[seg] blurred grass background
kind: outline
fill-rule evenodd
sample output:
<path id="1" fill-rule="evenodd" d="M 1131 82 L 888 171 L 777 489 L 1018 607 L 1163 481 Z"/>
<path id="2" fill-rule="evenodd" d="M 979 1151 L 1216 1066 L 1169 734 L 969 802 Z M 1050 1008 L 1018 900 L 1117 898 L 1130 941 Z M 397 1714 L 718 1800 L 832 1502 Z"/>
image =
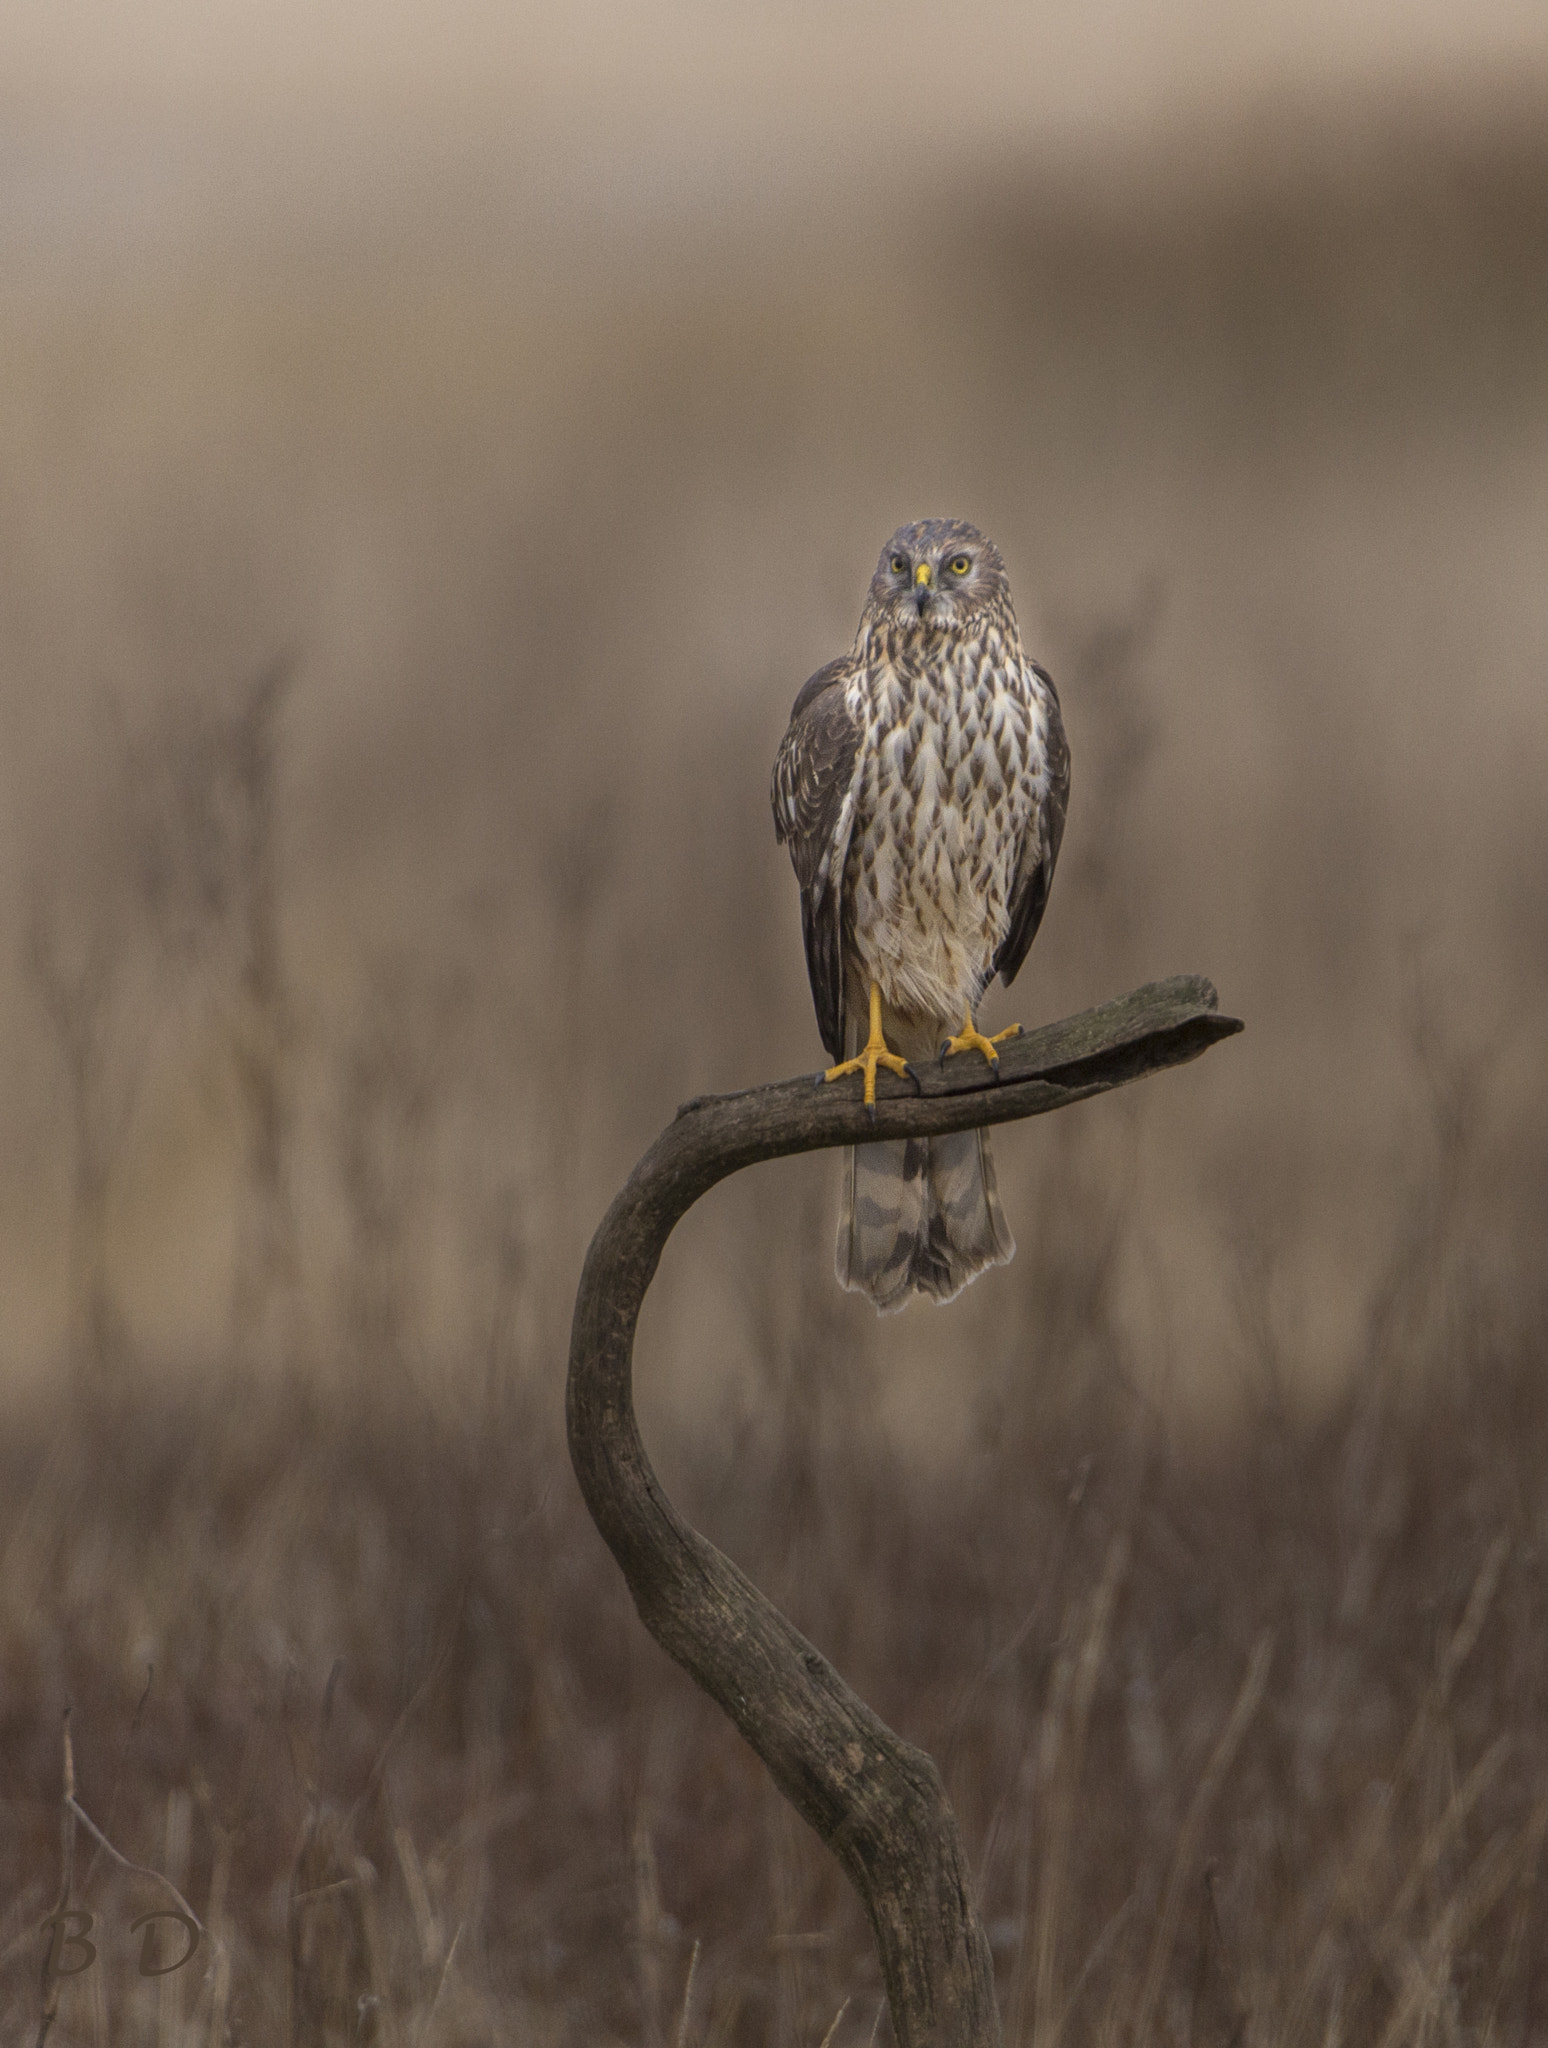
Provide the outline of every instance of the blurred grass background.
<path id="1" fill-rule="evenodd" d="M 668 1251 L 640 1340 L 641 1418 L 668 1483 L 886 1715 L 940 1757 L 980 1869 L 1012 2039 L 1530 2039 L 1540 2026 L 1542 1394 L 1548 989 L 1548 48 L 1533 7 L 1012 12 L 582 9 L 570 15 L 149 8 L 128 23 L 82 3 L 9 16 L 0 194 L 0 700 L 7 792 L 0 845 L 0 1288 L 6 2040 L 36 2034 L 37 1921 L 57 1888 L 58 1713 L 71 1701 L 85 1805 L 136 1862 L 177 1860 L 216 1937 L 171 1996 L 139 1982 L 127 1947 L 64 1991 L 55 2039 L 339 2039 L 676 2040 L 693 1942 L 702 1953 L 685 2039 L 790 2042 L 867 2038 L 879 1995 L 857 1911 L 690 1688 L 643 1638 L 576 1504 L 556 1425 L 570 1300 L 586 1240 L 609 1195 L 680 1099 L 816 1065 L 793 881 L 768 824 L 766 772 L 796 688 L 850 639 L 877 547 L 903 518 L 957 512 L 1003 546 L 1028 638 L 1059 679 L 1076 765 L 1070 824 L 1047 926 L 995 1022 L 1045 1019 L 1169 971 L 1207 971 L 1249 1032 L 1199 1066 L 1009 1134 L 998 1156 L 1020 1255 L 949 1310 L 881 1323 L 831 1282 L 832 1161 L 787 1161 L 717 1193 Z M 1273 1661 L 1216 1799 L 1188 1818 L 1265 1629 Z M 147 1908 L 99 1862 L 95 1909 Z"/>

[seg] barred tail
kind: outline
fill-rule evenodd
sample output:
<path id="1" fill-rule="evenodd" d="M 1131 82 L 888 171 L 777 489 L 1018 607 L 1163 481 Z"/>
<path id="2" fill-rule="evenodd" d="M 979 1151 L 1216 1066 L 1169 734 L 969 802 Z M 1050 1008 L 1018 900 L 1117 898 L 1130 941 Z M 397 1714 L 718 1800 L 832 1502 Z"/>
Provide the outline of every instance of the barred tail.
<path id="1" fill-rule="evenodd" d="M 871 1144 L 846 1151 L 835 1264 L 838 1279 L 845 1288 L 866 1293 L 881 1314 L 903 1308 L 912 1289 L 945 1304 L 989 1265 L 1009 1263 L 1016 1249 L 998 1195 L 989 1133 L 975 1130 L 940 1137 Z"/>

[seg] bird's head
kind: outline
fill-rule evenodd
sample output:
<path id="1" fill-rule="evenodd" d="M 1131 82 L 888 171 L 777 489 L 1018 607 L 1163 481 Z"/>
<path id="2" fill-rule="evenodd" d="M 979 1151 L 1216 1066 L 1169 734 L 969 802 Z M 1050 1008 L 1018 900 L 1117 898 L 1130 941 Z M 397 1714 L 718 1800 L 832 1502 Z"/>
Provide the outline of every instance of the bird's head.
<path id="1" fill-rule="evenodd" d="M 962 520 L 930 519 L 901 527 L 884 546 L 870 588 L 864 625 L 889 625 L 903 633 L 927 635 L 980 630 L 989 619 L 1004 620 L 1010 613 L 1009 587 L 1003 560 L 996 546 L 974 527 Z"/>

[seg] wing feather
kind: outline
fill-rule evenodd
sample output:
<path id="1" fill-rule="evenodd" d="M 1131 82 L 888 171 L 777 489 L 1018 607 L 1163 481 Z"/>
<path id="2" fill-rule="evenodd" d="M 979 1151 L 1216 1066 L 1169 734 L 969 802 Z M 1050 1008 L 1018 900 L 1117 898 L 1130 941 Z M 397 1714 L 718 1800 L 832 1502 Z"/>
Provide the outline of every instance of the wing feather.
<path id="1" fill-rule="evenodd" d="M 1010 899 L 1008 928 L 991 968 L 1009 986 L 1024 961 L 1044 915 L 1065 825 L 1070 785 L 1070 754 L 1055 686 L 1050 675 L 1037 664 L 1029 663 L 1045 704 L 1048 787 L 1021 848 L 1016 882 Z"/>
<path id="2" fill-rule="evenodd" d="M 844 1035 L 844 976 L 842 954 L 842 884 L 853 817 L 850 784 L 861 732 L 846 708 L 844 687 L 854 671 L 851 660 L 832 661 L 810 678 L 797 697 L 774 766 L 771 792 L 776 841 L 787 844 L 801 891 L 803 938 L 809 979 L 822 1040 L 834 1059 L 842 1058 Z"/>

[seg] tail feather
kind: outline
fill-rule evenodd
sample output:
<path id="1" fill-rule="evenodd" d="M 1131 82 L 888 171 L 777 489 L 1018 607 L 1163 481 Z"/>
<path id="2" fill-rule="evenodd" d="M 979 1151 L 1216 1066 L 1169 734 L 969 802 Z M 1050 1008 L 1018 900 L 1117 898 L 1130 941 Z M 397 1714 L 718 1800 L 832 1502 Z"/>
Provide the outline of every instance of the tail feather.
<path id="1" fill-rule="evenodd" d="M 846 1151 L 835 1265 L 838 1279 L 845 1288 L 866 1293 L 881 1314 L 903 1308 L 911 1291 L 921 1292 L 944 1304 L 989 1265 L 1009 1263 L 1016 1247 L 1001 1206 L 988 1132 L 977 1130 L 933 1138 L 889 1141 Z"/>

